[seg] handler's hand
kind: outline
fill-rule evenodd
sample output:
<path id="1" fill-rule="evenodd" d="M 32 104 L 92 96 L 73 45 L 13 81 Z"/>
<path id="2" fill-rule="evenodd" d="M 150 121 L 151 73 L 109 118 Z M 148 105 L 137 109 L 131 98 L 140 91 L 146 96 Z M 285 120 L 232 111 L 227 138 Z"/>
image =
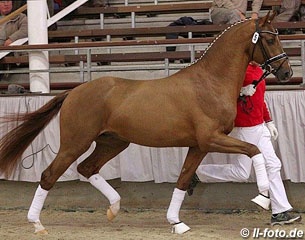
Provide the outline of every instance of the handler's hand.
<path id="1" fill-rule="evenodd" d="M 270 121 L 266 123 L 266 125 L 270 133 L 272 138 L 275 140 L 278 138 L 278 132 L 277 127 L 276 129 L 274 122 L 272 121 Z"/>
<path id="2" fill-rule="evenodd" d="M 254 94 L 256 91 L 255 85 L 254 84 L 250 84 L 246 86 L 241 88 L 240 92 L 240 96 L 250 96 L 254 95 Z"/>
<path id="3" fill-rule="evenodd" d="M 254 12 L 251 14 L 251 19 L 257 19 L 258 18 L 258 14 Z"/>

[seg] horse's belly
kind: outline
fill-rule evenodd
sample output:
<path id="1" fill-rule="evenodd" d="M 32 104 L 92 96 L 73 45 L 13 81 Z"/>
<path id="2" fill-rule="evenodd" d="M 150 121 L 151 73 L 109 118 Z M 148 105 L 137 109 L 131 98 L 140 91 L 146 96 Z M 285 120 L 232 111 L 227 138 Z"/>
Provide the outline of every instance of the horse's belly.
<path id="1" fill-rule="evenodd" d="M 131 142 L 137 144 L 145 146 L 154 147 L 183 147 L 196 146 L 197 142 L 192 138 L 186 138 L 174 136 L 164 136 L 166 135 L 161 136 L 157 136 L 153 134 L 149 134 L 147 135 L 143 134 L 142 136 L 136 135 L 138 136 L 132 136 L 125 138 L 127 139 Z"/>
<path id="2" fill-rule="evenodd" d="M 136 121 L 129 122 L 126 120 L 122 121 L 120 125 L 110 130 L 114 132 L 127 141 L 141 145 L 155 147 L 175 147 L 193 146 L 197 145 L 197 144 L 194 132 L 191 126 L 186 125 L 188 124 L 177 123 L 166 121 Z"/>

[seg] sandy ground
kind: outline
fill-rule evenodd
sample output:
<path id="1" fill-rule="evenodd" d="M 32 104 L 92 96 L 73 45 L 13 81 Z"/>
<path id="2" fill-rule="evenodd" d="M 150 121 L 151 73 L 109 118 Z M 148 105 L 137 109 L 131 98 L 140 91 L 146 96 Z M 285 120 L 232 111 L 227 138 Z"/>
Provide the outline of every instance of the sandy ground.
<path id="1" fill-rule="evenodd" d="M 304 222 L 283 226 L 277 226 L 271 227 L 269 223 L 270 219 L 270 212 L 259 211 L 231 213 L 207 213 L 202 211 L 188 210 L 181 210 L 180 219 L 191 227 L 190 231 L 182 235 L 178 235 L 170 233 L 170 226 L 166 220 L 166 210 L 122 210 L 118 216 L 113 222 L 109 222 L 106 218 L 105 212 L 101 211 L 87 212 L 89 211 L 80 211 L 44 210 L 41 215 L 41 221 L 47 229 L 50 234 L 41 236 L 33 233 L 34 227 L 26 221 L 27 210 L 0 210 L 1 221 L 0 226 L 0 239 L 10 240 L 14 239 L 23 240 L 43 239 L 50 240 L 62 240 L 121 239 L 127 240 L 150 239 L 186 239 L 190 240 L 199 239 L 243 239 L 240 234 L 241 230 L 245 228 L 249 229 L 250 235 L 248 239 L 252 239 L 254 228 L 259 228 L 262 233 L 267 228 L 269 236 L 265 237 L 261 236 L 260 239 L 274 239 L 276 232 L 283 234 L 290 234 L 290 231 L 296 231 L 304 236 L 296 239 L 305 239 L 305 226 Z M 303 220 L 305 214 L 302 213 Z M 283 239 L 292 239 L 287 237 Z"/>

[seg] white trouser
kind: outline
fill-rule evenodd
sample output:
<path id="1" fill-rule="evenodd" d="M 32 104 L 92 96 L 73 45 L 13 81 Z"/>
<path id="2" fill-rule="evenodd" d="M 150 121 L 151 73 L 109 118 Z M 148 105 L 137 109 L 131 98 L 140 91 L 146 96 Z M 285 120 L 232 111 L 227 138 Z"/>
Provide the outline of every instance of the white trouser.
<path id="1" fill-rule="evenodd" d="M 253 127 L 235 127 L 230 135 L 236 138 L 256 145 L 262 153 L 265 159 L 267 173 L 270 183 L 270 194 L 272 213 L 275 214 L 292 209 L 292 207 L 288 201 L 287 197 L 280 173 L 281 167 L 281 163 L 280 159 L 276 155 L 271 140 L 270 132 L 264 123 Z M 252 166 L 252 161 L 248 156 L 240 154 L 236 155 L 230 154 L 230 164 L 204 164 L 204 159 L 201 166 L 199 166 L 196 172 L 199 178 L 203 182 L 226 182 L 230 181 L 237 182 L 243 182 L 247 181 L 250 175 Z"/>

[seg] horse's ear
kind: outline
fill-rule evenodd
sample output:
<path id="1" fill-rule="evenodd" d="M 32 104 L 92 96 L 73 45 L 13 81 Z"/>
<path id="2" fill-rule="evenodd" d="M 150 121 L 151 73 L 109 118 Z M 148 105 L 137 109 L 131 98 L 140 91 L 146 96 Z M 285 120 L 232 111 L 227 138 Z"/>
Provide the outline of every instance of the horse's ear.
<path id="1" fill-rule="evenodd" d="M 273 11 L 271 15 L 270 11 L 268 11 L 267 15 L 262 18 L 261 19 L 260 23 L 262 26 L 266 24 L 267 23 L 271 23 L 276 15 L 276 11 Z"/>
<path id="2" fill-rule="evenodd" d="M 274 10 L 271 15 L 269 17 L 269 21 L 272 22 L 277 14 L 276 10 L 275 12 Z M 270 11 L 269 12 L 270 14 Z"/>
<path id="3" fill-rule="evenodd" d="M 263 26 L 268 22 L 270 14 L 270 11 L 268 11 L 267 15 L 262 18 L 261 17 L 260 25 Z"/>

